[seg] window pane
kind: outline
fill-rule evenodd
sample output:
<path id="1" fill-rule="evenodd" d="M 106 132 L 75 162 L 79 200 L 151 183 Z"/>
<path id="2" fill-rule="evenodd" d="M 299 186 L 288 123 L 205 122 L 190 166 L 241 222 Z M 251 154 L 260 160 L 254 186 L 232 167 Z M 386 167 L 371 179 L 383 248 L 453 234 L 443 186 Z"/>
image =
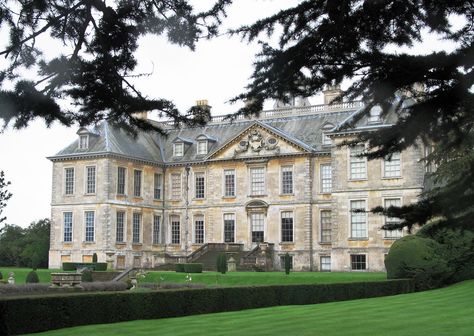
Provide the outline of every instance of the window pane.
<path id="1" fill-rule="evenodd" d="M 332 235 L 331 229 L 332 231 L 331 222 L 331 211 L 329 210 L 323 210 L 325 211 L 321 211 L 321 221 L 320 219 L 321 227 L 321 242 L 326 243 L 330 243 L 332 240 L 331 233 Z"/>
<path id="2" fill-rule="evenodd" d="M 125 212 L 121 211 L 120 211 L 115 215 L 117 216 L 116 221 L 116 242 L 124 242 L 124 226 Z"/>
<path id="3" fill-rule="evenodd" d="M 320 259 L 320 265 L 321 271 L 331 271 L 331 257 L 329 256 L 321 256 Z"/>
<path id="4" fill-rule="evenodd" d="M 252 242 L 263 242 L 264 240 L 264 214 L 262 213 L 252 213 L 251 216 L 251 222 L 252 238 Z"/>
<path id="5" fill-rule="evenodd" d="M 198 141 L 197 146 L 197 154 L 199 155 L 203 155 L 207 154 L 207 140 L 203 140 L 205 141 Z"/>
<path id="6" fill-rule="evenodd" d="M 85 214 L 85 241 L 88 242 L 93 242 L 94 240 L 94 219 L 95 215 L 94 211 L 86 211 Z"/>
<path id="7" fill-rule="evenodd" d="M 233 214 L 224 214 L 224 242 L 229 243 L 235 242 L 235 215 Z"/>
<path id="8" fill-rule="evenodd" d="M 351 269 L 354 270 L 365 270 L 367 269 L 366 260 L 366 255 L 351 255 Z"/>
<path id="9" fill-rule="evenodd" d="M 253 168 L 250 170 L 251 190 L 251 194 L 254 195 L 263 195 L 265 192 L 265 169 L 263 168 Z"/>
<path id="10" fill-rule="evenodd" d="M 142 220 L 141 215 L 140 213 L 133 213 L 133 217 L 132 236 L 132 242 L 135 243 L 139 243 L 140 241 L 141 221 Z"/>
<path id="11" fill-rule="evenodd" d="M 205 180 L 204 173 L 195 173 L 195 198 L 201 199 L 205 197 Z"/>
<path id="12" fill-rule="evenodd" d="M 175 143 L 173 149 L 174 147 L 174 156 L 180 157 L 184 155 L 183 154 L 184 144 L 182 143 Z"/>
<path id="13" fill-rule="evenodd" d="M 235 195 L 235 170 L 224 170 L 224 184 L 225 182 L 224 191 L 224 195 L 230 197 L 236 196 Z"/>
<path id="14" fill-rule="evenodd" d="M 195 243 L 198 244 L 203 244 L 204 242 L 204 217 L 202 216 L 196 216 L 195 219 L 194 228 L 195 226 Z"/>
<path id="15" fill-rule="evenodd" d="M 286 211 L 281 213 L 281 241 L 284 242 L 293 242 L 293 213 L 289 211 Z"/>
<path id="16" fill-rule="evenodd" d="M 161 227 L 161 217 L 156 215 L 154 215 L 153 226 L 153 244 L 159 244 L 161 241 L 160 237 L 161 237 L 160 233 Z"/>
<path id="17" fill-rule="evenodd" d="M 141 191 L 142 175 L 142 171 L 138 170 L 134 170 L 134 196 L 136 197 L 140 197 L 141 195 Z"/>
<path id="18" fill-rule="evenodd" d="M 154 199 L 161 199 L 162 181 L 162 174 L 155 173 L 154 176 Z"/>
<path id="19" fill-rule="evenodd" d="M 350 179 L 365 179 L 366 177 L 366 158 L 364 157 L 359 157 L 358 155 L 362 154 L 364 151 L 364 146 L 362 145 L 358 145 L 356 146 L 350 147 Z"/>
<path id="20" fill-rule="evenodd" d="M 385 158 L 384 163 L 384 177 L 400 177 L 401 175 L 401 168 L 400 170 L 401 164 L 400 157 L 400 153 L 393 153 L 391 157 L 389 158 L 390 157 Z"/>
<path id="21" fill-rule="evenodd" d="M 68 195 L 72 195 L 74 192 L 74 168 L 66 168 L 65 171 L 65 194 Z"/>
<path id="22" fill-rule="evenodd" d="M 86 192 L 87 194 L 91 194 L 95 193 L 96 189 L 96 167 L 94 166 L 89 166 L 91 167 L 86 167 L 86 176 L 87 174 L 86 181 Z"/>
<path id="23" fill-rule="evenodd" d="M 171 195 L 172 199 L 180 199 L 181 197 L 181 174 L 172 174 L 171 177 Z"/>
<path id="24" fill-rule="evenodd" d="M 367 238 L 367 229 L 366 212 L 358 212 L 355 210 L 359 210 L 366 211 L 365 200 L 360 200 L 356 201 L 350 201 L 351 209 L 351 215 L 350 213 L 351 221 L 351 238 Z"/>
<path id="25" fill-rule="evenodd" d="M 118 167 L 117 174 L 117 194 L 122 195 L 126 194 L 125 193 L 125 189 L 126 173 L 126 168 L 122 167 Z"/>
<path id="26" fill-rule="evenodd" d="M 332 190 L 332 169 L 331 164 L 324 164 L 320 166 L 321 170 L 321 192 L 324 193 L 330 193 Z"/>
<path id="27" fill-rule="evenodd" d="M 282 182 L 282 194 L 292 194 L 293 192 L 293 167 L 291 166 L 284 166 L 286 167 L 282 167 L 281 172 Z"/>
<path id="28" fill-rule="evenodd" d="M 384 230 L 384 237 L 387 238 L 392 239 L 396 239 L 402 237 L 402 232 L 401 228 L 396 230 Z M 395 199 L 385 199 L 384 202 L 384 206 L 385 208 L 389 208 L 390 206 L 399 207 L 401 206 L 401 201 L 400 197 Z M 385 217 L 385 224 L 399 224 L 401 221 L 401 219 L 394 217 Z"/>
<path id="29" fill-rule="evenodd" d="M 172 216 L 171 219 L 171 243 L 174 244 L 179 244 L 180 242 L 180 221 L 178 216 Z"/>
<path id="30" fill-rule="evenodd" d="M 72 242 L 72 212 L 66 212 L 63 214 L 64 232 L 64 242 Z"/>

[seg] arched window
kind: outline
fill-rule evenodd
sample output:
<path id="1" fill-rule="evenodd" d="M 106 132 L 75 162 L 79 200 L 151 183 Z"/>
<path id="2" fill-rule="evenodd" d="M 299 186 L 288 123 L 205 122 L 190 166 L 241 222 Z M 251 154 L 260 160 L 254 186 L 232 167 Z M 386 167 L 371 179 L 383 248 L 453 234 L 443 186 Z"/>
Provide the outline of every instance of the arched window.
<path id="1" fill-rule="evenodd" d="M 330 123 L 326 123 L 322 128 L 322 145 L 325 146 L 329 146 L 332 144 L 332 140 L 325 134 L 329 132 L 334 128 L 334 125 Z"/>

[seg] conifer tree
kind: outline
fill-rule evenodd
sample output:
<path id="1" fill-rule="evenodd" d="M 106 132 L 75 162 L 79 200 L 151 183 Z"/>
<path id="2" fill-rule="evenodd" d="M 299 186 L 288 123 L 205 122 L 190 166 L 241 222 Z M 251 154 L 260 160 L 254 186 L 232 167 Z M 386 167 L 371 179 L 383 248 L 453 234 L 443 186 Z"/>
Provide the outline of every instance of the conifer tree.
<path id="1" fill-rule="evenodd" d="M 11 183 L 5 179 L 4 172 L 0 170 L 0 224 L 6 220 L 5 216 L 2 217 L 2 213 L 7 204 L 7 201 L 12 197 L 12 193 L 9 192 L 7 188 Z M 1 232 L 1 227 L 0 229 L 0 234 Z"/>
<path id="2" fill-rule="evenodd" d="M 319 92 L 328 84 L 338 84 L 345 80 L 351 83 L 341 100 L 364 99 L 365 109 L 354 118 L 354 123 L 376 105 L 383 107 L 382 117 L 393 107 L 399 119 L 393 126 L 381 128 L 378 132 L 361 133 L 356 142 L 368 143 L 367 158 L 372 159 L 380 158 L 422 143 L 434 146 L 434 151 L 427 157 L 427 163 L 437 165 L 439 170 L 431 176 L 437 186 L 426 193 L 419 203 L 399 208 L 384 209 L 379 207 L 373 211 L 400 216 L 403 220 L 399 227 L 423 223 L 436 216 L 446 217 L 451 225 L 474 228 L 474 153 L 473 127 L 474 123 L 474 28 L 474 2 L 467 0 L 439 1 L 429 0 L 390 0 L 382 1 L 330 0 L 306 0 L 291 8 L 233 31 L 249 41 L 262 39 L 253 74 L 245 92 L 234 98 L 233 101 L 244 100 L 248 103 L 238 113 L 245 116 L 258 114 L 266 98 L 283 99 L 289 94 L 296 96 L 311 96 Z M 424 51 L 420 54 L 411 54 L 404 51 L 423 39 L 423 33 L 428 31 L 455 45 L 452 51 Z M 277 47 L 265 40 L 264 34 L 278 38 Z M 404 96 L 410 96 L 410 104 L 404 103 Z"/>

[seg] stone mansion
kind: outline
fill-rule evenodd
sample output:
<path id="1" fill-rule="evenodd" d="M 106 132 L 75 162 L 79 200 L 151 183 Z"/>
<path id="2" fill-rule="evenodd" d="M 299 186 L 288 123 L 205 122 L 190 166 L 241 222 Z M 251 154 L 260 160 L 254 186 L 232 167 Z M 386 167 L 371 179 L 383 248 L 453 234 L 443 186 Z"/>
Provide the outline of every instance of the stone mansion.
<path id="1" fill-rule="evenodd" d="M 215 116 L 206 126 L 174 128 L 170 123 L 160 123 L 167 135 L 151 132 L 141 132 L 134 138 L 104 121 L 92 129 L 79 128 L 77 140 L 49 159 L 53 162 L 52 217 L 49 263 L 50 268 L 60 268 L 63 261 L 89 262 L 96 252 L 100 261 L 107 261 L 111 267 L 119 269 L 130 267 L 158 268 L 162 265 L 185 261 L 197 262 L 213 249 L 236 252 L 242 263 L 264 263 L 267 269 L 282 269 L 282 255 L 290 253 L 294 270 L 329 271 L 384 271 L 384 256 L 394 240 L 404 235 L 403 231 L 383 231 L 380 226 L 395 219 L 357 210 L 368 210 L 379 205 L 387 206 L 409 204 L 415 201 L 422 191 L 425 171 L 422 146 L 414 147 L 385 159 L 368 161 L 359 155 L 365 146 L 338 146 L 342 141 L 353 139 L 360 132 L 386 127 L 395 121 L 393 113 L 382 118 L 378 107 L 371 108 L 370 115 L 357 118 L 363 106 L 360 102 L 327 103 L 339 92 L 334 87 L 324 91 L 326 104 L 311 106 L 303 99 L 291 104 L 276 103 L 275 109 L 261 112 L 260 118 L 238 119 L 231 123 Z"/>

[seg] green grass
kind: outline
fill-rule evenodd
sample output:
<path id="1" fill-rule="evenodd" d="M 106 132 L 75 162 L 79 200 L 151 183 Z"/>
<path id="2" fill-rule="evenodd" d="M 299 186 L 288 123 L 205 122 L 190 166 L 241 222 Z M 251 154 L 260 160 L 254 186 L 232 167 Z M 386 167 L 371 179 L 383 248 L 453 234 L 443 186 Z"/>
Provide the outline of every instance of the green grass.
<path id="1" fill-rule="evenodd" d="M 380 272 L 343 272 L 339 273 L 333 272 L 293 272 L 287 275 L 283 272 L 232 272 L 224 274 L 213 272 L 206 272 L 202 273 L 191 273 L 192 283 L 199 283 L 214 286 L 262 285 L 285 284 L 303 284 L 324 283 L 345 282 L 386 280 L 386 273 Z M 142 282 L 158 282 L 162 281 L 167 282 L 178 283 L 185 282 L 186 273 L 166 272 L 149 272 L 144 279 L 140 280 Z"/>
<path id="2" fill-rule="evenodd" d="M 176 336 L 199 335 L 267 335 L 277 333 L 281 335 L 305 335 L 318 336 L 349 335 L 353 336 L 362 335 L 393 336 L 432 335 L 441 336 L 445 335 L 468 336 L 474 335 L 474 281 L 468 281 L 449 287 L 431 291 L 387 297 L 301 306 L 286 306 L 231 312 L 154 320 L 146 320 L 69 328 L 36 334 L 40 335 L 83 336 L 132 335 L 136 336 L 153 335 L 171 335 Z"/>
<path id="3" fill-rule="evenodd" d="M 33 269 L 29 268 L 25 268 L 5 267 L 0 267 L 0 271 L 2 274 L 4 280 L 7 280 L 10 272 L 14 272 L 15 284 L 24 284 L 26 279 L 27 274 Z M 61 270 L 53 269 L 37 269 L 36 271 L 38 275 L 39 279 L 41 283 L 51 283 L 51 278 L 50 274 L 53 272 L 62 272 Z"/>

